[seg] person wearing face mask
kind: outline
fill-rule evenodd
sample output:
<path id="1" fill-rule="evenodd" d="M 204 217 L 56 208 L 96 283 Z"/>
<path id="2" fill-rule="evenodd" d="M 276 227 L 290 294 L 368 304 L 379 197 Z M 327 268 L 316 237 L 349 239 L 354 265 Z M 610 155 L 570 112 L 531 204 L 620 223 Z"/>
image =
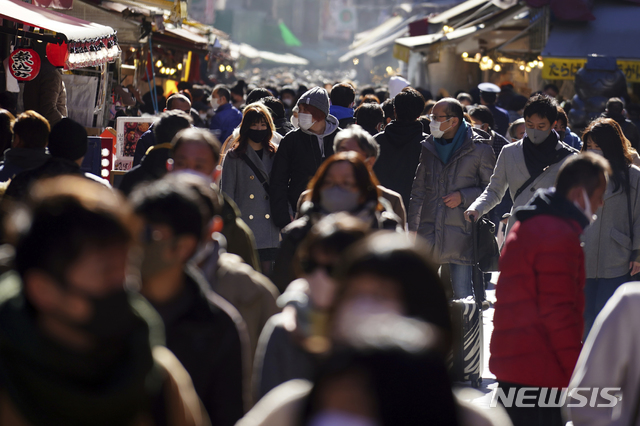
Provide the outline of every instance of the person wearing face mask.
<path id="1" fill-rule="evenodd" d="M 584 144 L 582 152 L 589 152 L 604 157 L 610 164 L 613 172 L 604 195 L 605 203 L 597 212 L 597 218 L 593 225 L 586 229 L 583 237 L 587 279 L 585 287 L 585 337 L 587 336 L 598 314 L 618 287 L 624 283 L 632 280 L 631 276 L 640 273 L 640 206 L 638 188 L 640 188 L 640 169 L 632 165 L 630 146 L 617 122 L 607 118 L 598 118 L 589 125 L 583 134 Z"/>
<path id="2" fill-rule="evenodd" d="M 611 167 L 602 156 L 586 153 L 570 157 L 563 165 L 558 173 L 554 188 L 538 190 L 529 203 L 515 212 L 516 222 L 506 240 L 500 260 L 500 276 L 496 285 L 496 301 L 493 321 L 494 327 L 490 342 L 491 354 L 489 366 L 496 377 L 499 386 L 505 394 L 526 387 L 567 388 L 582 346 L 585 273 L 585 255 L 581 247 L 580 235 L 594 219 L 594 214 L 607 201 L 603 200 Z M 531 391 L 532 403 L 527 407 L 506 407 L 515 426 L 537 425 L 564 426 L 560 407 L 538 406 L 538 395 Z M 629 266 L 627 257 L 624 268 Z"/>
<path id="3" fill-rule="evenodd" d="M 537 94 L 530 98 L 524 109 L 525 129 L 525 136 L 522 140 L 505 146 L 498 157 L 489 185 L 484 190 L 472 203 L 465 212 L 465 218 L 470 221 L 488 213 L 493 208 L 500 203 L 508 189 L 513 203 L 512 212 L 517 208 L 526 204 L 531 198 L 537 189 L 552 187 L 559 169 L 568 158 L 578 152 L 558 139 L 558 134 L 553 130 L 558 114 L 556 101 L 542 94 Z M 516 219 L 512 213 L 507 226 L 507 235 Z"/>
<path id="4" fill-rule="evenodd" d="M 231 197 L 241 211 L 243 220 L 248 224 L 254 235 L 263 273 L 268 276 L 271 274 L 272 266 L 279 244 L 279 229 L 273 223 L 269 199 L 269 178 L 277 148 L 271 141 L 273 135 L 275 131 L 273 122 L 267 108 L 261 103 L 254 103 L 246 106 L 240 129 L 239 136 L 233 141 L 233 147 L 225 157 L 220 185 L 221 189 Z"/>
<path id="5" fill-rule="evenodd" d="M 340 129 L 336 118 L 329 113 L 329 97 L 325 89 L 318 87 L 314 87 L 303 94 L 296 105 L 299 110 L 298 115 L 299 129 L 288 133 L 282 140 L 275 157 L 271 173 L 270 190 L 271 209 L 274 222 L 279 228 L 283 228 L 289 224 L 296 212 L 296 204 L 300 195 L 323 162 L 333 154 L 333 141 L 335 136 Z"/>
<path id="6" fill-rule="evenodd" d="M 280 92 L 280 99 L 285 107 L 285 114 L 286 118 L 291 119 L 293 107 L 296 105 L 297 97 L 295 90 L 290 86 L 285 86 Z"/>
<path id="7" fill-rule="evenodd" d="M 357 152 L 350 151 L 337 153 L 323 163 L 309 184 L 310 191 L 306 201 L 302 204 L 300 217 L 295 220 L 282 230 L 282 242 L 277 257 L 272 278 L 278 288 L 283 289 L 295 278 L 292 259 L 297 248 L 312 226 L 322 218 L 332 213 L 345 212 L 361 219 L 373 229 L 388 229 L 400 232 L 404 230 L 399 225 L 400 220 L 393 212 L 389 203 L 380 196 L 377 180 Z"/>
<path id="8" fill-rule="evenodd" d="M 559 140 L 564 142 L 568 145 L 578 150 L 582 150 L 583 143 L 577 135 L 571 131 L 571 130 L 568 126 L 568 118 L 566 113 L 562 107 L 557 106 L 558 114 L 557 120 L 554 129 L 559 135 Z"/>
<path id="9" fill-rule="evenodd" d="M 221 141 L 225 141 L 232 133 L 235 128 L 239 125 L 242 120 L 242 114 L 231 102 L 231 92 L 225 85 L 218 85 L 213 88 L 210 100 L 214 113 L 209 127 L 213 134 Z"/>
<path id="10" fill-rule="evenodd" d="M 490 136 L 489 143 L 493 149 L 496 159 L 498 157 L 503 147 L 510 142 L 502 135 L 494 131 L 494 119 L 490 110 L 485 105 L 480 105 L 471 108 L 469 112 L 472 122 L 473 127 L 483 131 Z"/>
<path id="11" fill-rule="evenodd" d="M 412 189 L 408 213 L 408 229 L 427 240 L 433 260 L 440 265 L 448 264 L 451 271 L 451 282 L 455 299 L 462 299 L 473 294 L 472 277 L 472 267 L 473 261 L 471 227 L 464 219 L 464 209 L 472 203 L 488 183 L 495 163 L 494 153 L 486 138 L 486 132 L 481 134 L 463 120 L 463 106 L 455 98 L 443 98 L 433 108 L 430 121 L 431 135 L 421 144 L 422 150 Z M 482 301 L 483 295 L 476 295 L 477 299 Z"/>
<path id="12" fill-rule="evenodd" d="M 0 284 L 3 296 L 0 302 L 0 423 L 7 425 L 81 424 L 122 425 L 210 425 L 209 420 L 194 392 L 193 385 L 183 366 L 165 346 L 161 319 L 145 299 L 127 289 L 128 257 L 138 232 L 131 207 L 121 196 L 102 185 L 77 176 L 64 176 L 36 182 L 21 207 L 14 206 L 5 217 L 5 235 L 15 249 L 14 270 L 3 275 Z"/>

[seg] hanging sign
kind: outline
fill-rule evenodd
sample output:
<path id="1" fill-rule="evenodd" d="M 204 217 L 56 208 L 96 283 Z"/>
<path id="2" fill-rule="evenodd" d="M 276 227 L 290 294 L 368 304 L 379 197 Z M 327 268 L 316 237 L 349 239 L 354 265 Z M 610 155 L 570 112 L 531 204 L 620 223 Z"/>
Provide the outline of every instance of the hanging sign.
<path id="1" fill-rule="evenodd" d="M 19 81 L 32 81 L 39 73 L 41 65 L 41 61 L 39 55 L 32 49 L 21 48 L 15 50 L 10 54 L 9 63 L 9 69 L 14 78 Z"/>
<path id="2" fill-rule="evenodd" d="M 547 57 L 543 59 L 544 66 L 542 70 L 542 78 L 548 80 L 573 80 L 578 70 L 586 64 L 587 58 L 563 58 Z M 636 83 L 640 82 L 640 61 L 634 60 L 617 59 L 618 68 L 624 73 L 628 83 Z"/>

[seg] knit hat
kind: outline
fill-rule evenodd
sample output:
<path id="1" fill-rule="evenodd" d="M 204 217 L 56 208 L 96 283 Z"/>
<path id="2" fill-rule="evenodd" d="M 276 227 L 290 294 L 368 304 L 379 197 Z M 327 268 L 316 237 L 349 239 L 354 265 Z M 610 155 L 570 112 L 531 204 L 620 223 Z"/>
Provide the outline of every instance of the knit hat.
<path id="1" fill-rule="evenodd" d="M 69 118 L 63 118 L 53 127 L 50 133 L 48 147 L 50 154 L 54 157 L 63 158 L 71 161 L 75 161 L 85 156 L 88 146 L 87 137 L 87 133 L 84 127 L 80 124 Z"/>
<path id="2" fill-rule="evenodd" d="M 328 92 L 324 88 L 318 87 L 313 87 L 304 93 L 299 99 L 298 104 L 307 104 L 315 107 L 321 111 L 326 117 L 329 113 L 329 104 L 330 102 Z"/>

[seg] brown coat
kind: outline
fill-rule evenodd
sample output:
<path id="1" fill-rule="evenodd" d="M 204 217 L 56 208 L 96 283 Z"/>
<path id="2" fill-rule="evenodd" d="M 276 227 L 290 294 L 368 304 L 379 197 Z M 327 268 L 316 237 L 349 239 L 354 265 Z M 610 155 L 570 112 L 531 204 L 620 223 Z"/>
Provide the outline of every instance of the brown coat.
<path id="1" fill-rule="evenodd" d="M 44 60 L 39 75 L 33 80 L 25 83 L 23 97 L 25 110 L 34 110 L 46 118 L 52 127 L 64 117 L 67 116 L 66 97 L 66 89 L 60 72 L 54 67 Z"/>

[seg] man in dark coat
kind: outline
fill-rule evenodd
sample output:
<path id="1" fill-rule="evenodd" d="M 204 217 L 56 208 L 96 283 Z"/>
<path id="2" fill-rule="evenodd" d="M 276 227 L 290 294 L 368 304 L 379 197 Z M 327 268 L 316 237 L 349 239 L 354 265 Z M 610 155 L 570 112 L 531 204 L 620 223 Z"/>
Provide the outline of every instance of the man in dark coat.
<path id="1" fill-rule="evenodd" d="M 381 185 L 399 193 L 402 197 L 405 206 L 409 206 L 411 190 L 416 171 L 419 161 L 421 149 L 421 142 L 426 139 L 428 135 L 424 133 L 422 123 L 418 120 L 424 108 L 425 102 L 421 94 L 412 88 L 406 87 L 393 100 L 395 119 L 386 126 L 384 131 L 374 137 L 380 146 L 380 155 L 373 169 Z"/>
<path id="2" fill-rule="evenodd" d="M 500 92 L 500 87 L 492 83 L 485 82 L 478 85 L 478 88 L 480 92 L 480 104 L 487 106 L 493 115 L 495 123 L 495 130 L 501 135 L 506 137 L 510 121 L 508 112 L 504 109 L 496 106 L 497 97 Z"/>
<path id="3" fill-rule="evenodd" d="M 605 112 L 603 114 L 604 117 L 613 119 L 619 124 L 625 136 L 636 150 L 640 149 L 640 133 L 635 124 L 624 115 L 624 104 L 620 98 L 610 98 L 607 103 Z"/>
<path id="4" fill-rule="evenodd" d="M 223 85 L 218 85 L 213 90 L 211 97 L 211 104 L 215 112 L 210 122 L 210 129 L 220 141 L 225 141 L 231 135 L 233 131 L 242 121 L 242 113 L 230 102 L 231 96 L 229 89 Z"/>
<path id="5" fill-rule="evenodd" d="M 353 105 L 355 98 L 355 89 L 349 83 L 340 83 L 333 86 L 330 95 L 331 104 L 330 109 L 330 114 L 334 116 L 338 119 L 340 128 L 345 129 L 350 124 L 355 122 Z"/>

